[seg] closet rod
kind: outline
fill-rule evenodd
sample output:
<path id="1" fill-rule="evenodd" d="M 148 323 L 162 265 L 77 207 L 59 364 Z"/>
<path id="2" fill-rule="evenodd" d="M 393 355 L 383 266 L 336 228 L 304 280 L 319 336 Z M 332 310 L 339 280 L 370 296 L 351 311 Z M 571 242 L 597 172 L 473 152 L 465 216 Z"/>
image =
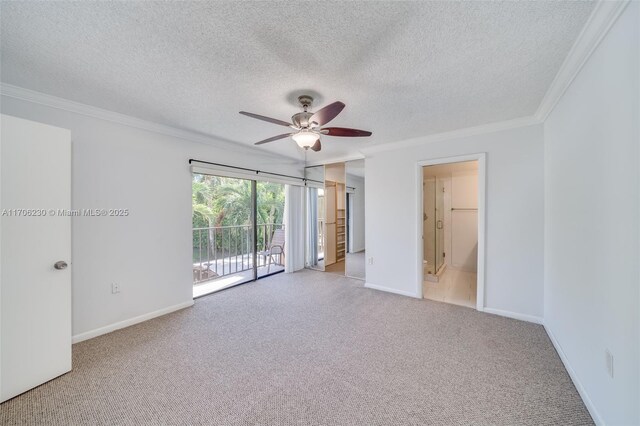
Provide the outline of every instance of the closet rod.
<path id="1" fill-rule="evenodd" d="M 451 211 L 476 211 L 479 209 L 475 208 L 451 208 Z"/>

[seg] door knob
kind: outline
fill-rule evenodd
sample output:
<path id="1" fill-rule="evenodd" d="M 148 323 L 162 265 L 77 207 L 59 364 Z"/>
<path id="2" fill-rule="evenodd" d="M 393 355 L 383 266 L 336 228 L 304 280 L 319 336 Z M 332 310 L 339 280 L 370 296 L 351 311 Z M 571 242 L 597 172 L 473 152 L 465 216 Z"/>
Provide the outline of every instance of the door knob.
<path id="1" fill-rule="evenodd" d="M 58 270 L 62 270 L 67 268 L 68 264 L 64 261 L 59 261 L 54 264 L 54 268 Z"/>

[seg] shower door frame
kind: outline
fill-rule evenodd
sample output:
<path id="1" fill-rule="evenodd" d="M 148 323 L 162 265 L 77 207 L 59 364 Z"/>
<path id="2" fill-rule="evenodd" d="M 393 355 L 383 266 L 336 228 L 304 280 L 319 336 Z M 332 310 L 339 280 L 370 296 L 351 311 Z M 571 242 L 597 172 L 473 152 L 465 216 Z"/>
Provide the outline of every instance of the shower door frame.
<path id="1" fill-rule="evenodd" d="M 423 222 L 423 207 L 424 203 L 423 194 L 423 167 L 428 166 L 469 161 L 478 161 L 478 241 L 477 264 L 477 287 L 476 310 L 480 311 L 484 311 L 485 305 L 485 267 L 486 263 L 485 259 L 486 237 L 486 152 L 457 156 L 435 158 L 418 161 L 416 165 L 416 186 L 417 198 L 416 221 L 418 228 L 416 245 L 417 247 L 416 270 L 416 294 L 418 298 L 423 298 L 423 290 L 424 270 L 423 266 L 424 252 L 423 233 L 424 235 Z"/>

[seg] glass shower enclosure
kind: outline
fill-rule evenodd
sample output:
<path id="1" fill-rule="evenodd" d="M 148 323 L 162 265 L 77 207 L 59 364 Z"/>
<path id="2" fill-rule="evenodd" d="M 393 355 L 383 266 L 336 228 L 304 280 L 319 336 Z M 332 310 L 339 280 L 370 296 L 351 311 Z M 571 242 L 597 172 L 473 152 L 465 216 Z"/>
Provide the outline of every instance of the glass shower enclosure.
<path id="1" fill-rule="evenodd" d="M 428 167 L 425 166 L 423 176 L 423 254 L 424 252 L 423 261 L 425 274 L 436 275 L 443 265 L 445 256 L 444 245 L 444 180 L 435 176 L 429 176 Z"/>

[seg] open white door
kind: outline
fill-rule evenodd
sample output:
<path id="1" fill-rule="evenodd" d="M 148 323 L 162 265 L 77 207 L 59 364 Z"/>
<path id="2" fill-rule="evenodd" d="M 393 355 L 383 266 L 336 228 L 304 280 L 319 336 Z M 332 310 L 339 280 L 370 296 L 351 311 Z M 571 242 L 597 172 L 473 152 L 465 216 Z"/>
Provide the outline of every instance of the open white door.
<path id="1" fill-rule="evenodd" d="M 0 298 L 1 313 L 0 318 L 0 401 L 4 401 L 71 370 L 71 217 L 60 212 L 70 210 L 71 174 L 71 154 L 70 131 L 5 115 L 0 120 L 1 197 Z"/>

